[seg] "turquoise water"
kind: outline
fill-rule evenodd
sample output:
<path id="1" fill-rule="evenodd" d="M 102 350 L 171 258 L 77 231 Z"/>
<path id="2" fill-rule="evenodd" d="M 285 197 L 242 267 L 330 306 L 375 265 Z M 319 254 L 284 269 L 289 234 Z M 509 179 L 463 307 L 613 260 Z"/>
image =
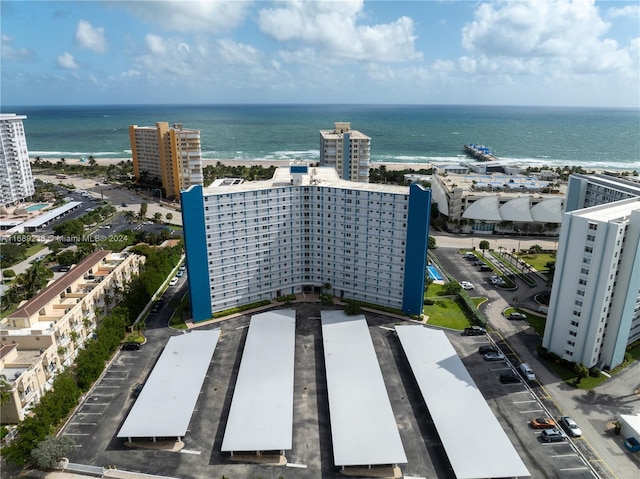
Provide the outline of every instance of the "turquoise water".
<path id="1" fill-rule="evenodd" d="M 430 279 L 434 280 L 435 281 L 442 281 L 442 277 L 436 267 L 432 265 L 428 265 L 427 268 Z"/>
<path id="2" fill-rule="evenodd" d="M 34 204 L 36 205 L 32 205 L 26 208 L 27 211 L 37 211 L 47 207 L 49 205 L 47 204 Z"/>
<path id="3" fill-rule="evenodd" d="M 371 137 L 371 162 L 424 163 L 456 162 L 465 157 L 462 146 L 468 143 L 485 144 L 501 159 L 511 159 L 527 166 L 582 166 L 588 169 L 640 169 L 640 109 L 427 105 L 105 105 L 100 106 L 31 107 L 3 106 L 3 111 L 26 115 L 24 124 L 30 156 L 78 161 L 91 155 L 97 158 L 131 158 L 128 125 L 153 126 L 157 122 L 182 123 L 185 128 L 200 130 L 202 155 L 204 159 L 273 160 L 289 161 L 294 159 L 317 161 L 319 157 L 319 129 L 332 129 L 335 121 L 349 121 L 352 127 Z"/>

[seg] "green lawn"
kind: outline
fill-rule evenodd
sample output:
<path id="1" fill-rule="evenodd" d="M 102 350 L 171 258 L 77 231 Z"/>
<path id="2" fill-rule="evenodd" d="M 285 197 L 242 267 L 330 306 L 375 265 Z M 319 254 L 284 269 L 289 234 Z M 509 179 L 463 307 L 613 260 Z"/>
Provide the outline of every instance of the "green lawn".
<path id="1" fill-rule="evenodd" d="M 424 310 L 424 314 L 428 316 L 428 324 L 459 330 L 462 330 L 466 327 L 472 326 L 464 311 L 456 300 L 448 298 L 435 299 L 434 305 L 425 305 Z"/>
<path id="2" fill-rule="evenodd" d="M 504 310 L 505 317 L 514 312 L 520 312 L 526 314 L 527 318 L 527 321 L 530 325 L 538 334 L 541 338 L 544 334 L 544 331 L 546 320 L 544 316 L 537 315 L 530 312 L 521 310 L 521 309 L 511 307 Z"/>
<path id="3" fill-rule="evenodd" d="M 546 264 L 550 261 L 555 261 L 556 258 L 555 255 L 545 253 L 543 254 L 529 254 L 519 255 L 519 258 L 523 260 L 534 268 L 538 271 L 544 271 L 548 270 Z"/>

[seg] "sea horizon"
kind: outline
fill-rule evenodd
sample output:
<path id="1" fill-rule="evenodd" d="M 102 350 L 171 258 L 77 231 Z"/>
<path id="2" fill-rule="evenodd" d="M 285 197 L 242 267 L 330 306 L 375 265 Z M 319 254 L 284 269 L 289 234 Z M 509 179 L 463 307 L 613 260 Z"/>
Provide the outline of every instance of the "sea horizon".
<path id="1" fill-rule="evenodd" d="M 640 170 L 640 109 L 618 107 L 478 105 L 398 104 L 284 104 L 280 103 L 230 104 L 184 104 L 4 106 L 3 111 L 27 116 L 24 125 L 30 157 L 77 160 L 91 156 L 98 158 L 131 158 L 128 125 L 153 126 L 156 122 L 181 123 L 184 128 L 200 130 L 202 158 L 208 160 L 270 161 L 319 160 L 319 129 L 332 129 L 336 121 L 349 121 L 352 128 L 371 137 L 371 163 L 443 164 L 469 161 L 463 149 L 466 143 L 487 145 L 499 159 L 533 167 L 581 166 L 588 170 Z"/>

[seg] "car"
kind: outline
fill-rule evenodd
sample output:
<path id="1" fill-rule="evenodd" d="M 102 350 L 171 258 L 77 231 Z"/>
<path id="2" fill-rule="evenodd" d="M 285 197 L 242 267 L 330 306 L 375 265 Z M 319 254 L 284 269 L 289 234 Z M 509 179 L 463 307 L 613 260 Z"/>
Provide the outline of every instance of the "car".
<path id="1" fill-rule="evenodd" d="M 471 283 L 467 281 L 461 281 L 460 284 L 463 289 L 468 290 L 474 289 L 474 285 Z"/>
<path id="2" fill-rule="evenodd" d="M 92 212 L 96 210 L 93 208 L 88 208 L 84 211 L 88 212 Z"/>
<path id="3" fill-rule="evenodd" d="M 484 264 L 480 266 L 479 270 L 482 271 L 493 271 L 493 270 L 490 265 Z"/>
<path id="4" fill-rule="evenodd" d="M 483 345 L 479 347 L 478 351 L 480 354 L 497 353 L 500 351 L 494 346 L 492 345 Z"/>
<path id="5" fill-rule="evenodd" d="M 534 429 L 553 429 L 557 427 L 556 421 L 550 418 L 542 417 L 531 419 L 530 424 Z"/>
<path id="6" fill-rule="evenodd" d="M 105 229 L 110 229 L 111 227 L 111 225 L 103 225 L 102 228 Z"/>
<path id="7" fill-rule="evenodd" d="M 569 416 L 561 416 L 560 423 L 563 428 L 570 436 L 575 437 L 579 437 L 582 435 L 582 431 L 574 420 Z"/>
<path id="8" fill-rule="evenodd" d="M 505 356 L 502 353 L 498 352 L 493 352 L 491 353 L 487 353 L 483 356 L 485 361 L 501 361 L 505 360 Z"/>
<path id="9" fill-rule="evenodd" d="M 132 342 L 127 342 L 123 344 L 121 349 L 124 350 L 129 351 L 136 350 L 140 350 L 140 344 L 136 342 L 130 341 Z"/>
<path id="10" fill-rule="evenodd" d="M 474 326 L 470 327 L 464 328 L 463 335 L 470 336 L 475 336 L 484 335 L 486 334 L 486 330 L 484 328 L 477 326 Z"/>
<path id="11" fill-rule="evenodd" d="M 507 372 L 509 373 L 504 373 L 500 375 L 499 379 L 502 384 L 516 383 L 520 383 L 520 379 L 515 373 L 511 372 Z"/>
<path id="12" fill-rule="evenodd" d="M 182 271 L 178 271 L 176 275 L 177 278 L 179 278 L 183 276 L 184 274 L 184 272 Z"/>
<path id="13" fill-rule="evenodd" d="M 501 279 L 499 276 L 493 275 L 489 277 L 489 279 L 492 284 L 494 284 L 502 280 Z"/>
<path id="14" fill-rule="evenodd" d="M 526 320 L 527 318 L 526 314 L 518 312 L 511 312 L 507 317 L 507 319 L 512 320 Z"/>
<path id="15" fill-rule="evenodd" d="M 122 202 L 121 205 L 123 207 L 128 207 L 128 204 L 126 202 Z"/>
<path id="16" fill-rule="evenodd" d="M 540 436 L 541 440 L 545 442 L 561 442 L 566 440 L 565 434 L 560 430 L 556 428 L 547 429 L 543 430 Z"/>
<path id="17" fill-rule="evenodd" d="M 477 258 L 477 256 L 472 252 L 467 252 L 465 253 L 464 253 L 463 257 L 466 259 L 472 260 L 476 260 Z"/>
<path id="18" fill-rule="evenodd" d="M 133 398 L 137 398 L 140 394 L 144 386 L 145 385 L 141 383 L 136 385 L 132 392 L 132 396 Z"/>
<path id="19" fill-rule="evenodd" d="M 532 381 L 536 379 L 536 377 L 532 369 L 528 364 L 529 363 L 521 363 L 519 366 L 519 370 L 522 375 L 528 380 L 532 380 Z"/>
<path id="20" fill-rule="evenodd" d="M 186 266 L 184 264 L 179 267 L 179 271 L 184 271 L 186 270 Z"/>
<path id="21" fill-rule="evenodd" d="M 174 286 L 178 283 L 178 279 L 180 278 L 175 277 L 171 279 L 169 283 L 169 286 Z"/>
<path id="22" fill-rule="evenodd" d="M 71 270 L 70 266 L 60 266 L 59 268 L 59 272 L 67 272 Z"/>

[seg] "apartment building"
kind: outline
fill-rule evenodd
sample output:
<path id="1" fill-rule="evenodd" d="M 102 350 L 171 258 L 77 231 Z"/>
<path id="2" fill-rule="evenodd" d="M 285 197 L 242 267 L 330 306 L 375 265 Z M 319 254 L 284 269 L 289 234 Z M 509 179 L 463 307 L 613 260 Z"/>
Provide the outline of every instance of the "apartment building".
<path id="1" fill-rule="evenodd" d="M 330 294 L 396 308 L 410 314 L 422 314 L 431 192 L 419 185 L 408 187 L 353 182 L 340 179 L 334 168 L 294 164 L 277 169 L 271 180 L 205 188 L 197 185 L 181 193 L 182 210 L 192 312 L 195 321 L 209 319 L 213 312 L 289 294 L 324 292 L 327 286 Z"/>
<path id="2" fill-rule="evenodd" d="M 10 114 L 0 114 L 0 179 L 0 206 L 10 206 L 29 198 L 35 193 L 35 188 L 30 165 L 27 145 L 23 122 L 27 117 L 22 115 Z"/>
<path id="3" fill-rule="evenodd" d="M 145 258 L 131 253 L 116 253 L 106 250 L 97 250 L 0 322 L 0 375 L 10 386 L 10 401 L 1 408 L 0 422 L 11 424 L 22 420 L 27 413 L 51 387 L 56 374 L 72 364 L 79 351 L 95 330 L 97 317 L 117 304 L 123 291 L 124 285 L 137 274 Z"/>
<path id="4" fill-rule="evenodd" d="M 156 182 L 166 198 L 174 198 L 179 197 L 180 191 L 188 188 L 192 185 L 202 184 L 203 178 L 200 139 L 200 134 L 199 130 L 185 129 L 182 124 L 176 123 L 171 128 L 167 122 L 158 122 L 155 127 L 130 125 L 129 130 L 133 161 L 134 173 L 136 181 L 146 184 L 152 184 Z"/>
<path id="5" fill-rule="evenodd" d="M 640 339 L 640 196 L 566 212 L 561 227 L 554 280 L 546 325 L 543 340 L 543 346 L 563 358 L 590 367 L 596 366 L 613 368 L 623 362 L 626 345 Z M 574 184 L 581 183 L 572 183 L 567 198 L 572 198 Z"/>
<path id="6" fill-rule="evenodd" d="M 603 174 L 583 175 L 585 174 L 574 174 L 569 177 L 566 204 L 566 211 L 572 211 L 622 200 L 636 197 L 640 197 L 640 183 L 634 182 L 626 179 Z"/>
<path id="7" fill-rule="evenodd" d="M 370 154 L 371 138 L 356 130 L 352 130 L 349 122 L 336 122 L 333 130 L 320 130 L 320 166 L 329 166 L 335 168 L 340 178 L 351 181 L 369 183 Z"/>

